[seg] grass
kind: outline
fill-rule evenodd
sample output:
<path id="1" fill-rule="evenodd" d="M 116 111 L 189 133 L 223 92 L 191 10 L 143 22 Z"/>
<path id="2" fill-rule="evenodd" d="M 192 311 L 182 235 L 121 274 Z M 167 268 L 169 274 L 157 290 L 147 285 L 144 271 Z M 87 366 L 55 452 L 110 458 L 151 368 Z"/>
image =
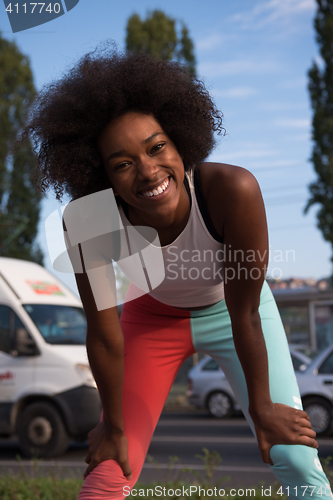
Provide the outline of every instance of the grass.
<path id="1" fill-rule="evenodd" d="M 0 477 L 0 500 L 76 500 L 83 482 L 82 479 L 74 478 L 74 477 L 65 479 L 49 476 L 25 477 L 24 474 L 13 477 L 8 474 Z"/>
<path id="2" fill-rule="evenodd" d="M 203 448 L 203 454 L 195 456 L 201 459 L 204 465 L 204 473 L 191 469 L 174 467 L 179 463 L 179 457 L 169 457 L 168 468 L 163 482 L 153 482 L 149 485 L 138 482 L 135 486 L 135 493 L 122 498 L 148 500 L 157 500 L 161 498 L 176 499 L 206 500 L 207 497 L 213 500 L 221 499 L 228 496 L 236 500 L 243 500 L 249 498 L 256 500 L 261 500 L 269 498 L 273 500 L 286 500 L 286 496 L 281 491 L 280 485 L 276 482 L 274 486 L 268 486 L 263 483 L 254 488 L 240 488 L 232 489 L 227 486 L 228 480 L 227 476 L 214 481 L 215 467 L 222 461 L 218 452 Z M 76 500 L 83 483 L 83 479 L 73 476 L 66 479 L 59 477 L 59 471 L 45 476 L 39 474 L 38 461 L 34 461 L 33 473 L 29 476 L 22 465 L 19 475 L 13 476 L 9 474 L 0 476 L 0 500 Z M 327 470 L 332 457 L 324 460 L 324 468 L 330 482 L 333 480 L 333 472 Z M 158 468 L 158 464 L 151 456 L 146 458 Z"/>

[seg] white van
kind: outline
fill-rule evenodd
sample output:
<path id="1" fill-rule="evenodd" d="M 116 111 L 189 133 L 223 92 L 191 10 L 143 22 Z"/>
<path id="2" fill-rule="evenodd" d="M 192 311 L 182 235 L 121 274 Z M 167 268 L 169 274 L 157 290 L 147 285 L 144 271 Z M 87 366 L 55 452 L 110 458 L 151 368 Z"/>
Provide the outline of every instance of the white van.
<path id="1" fill-rule="evenodd" d="M 85 346 L 86 322 L 82 304 L 78 298 L 49 272 L 38 264 L 21 260 L 1 257 L 0 262 L 0 435 L 5 436 L 18 435 L 21 450 L 25 456 L 49 457 L 59 455 L 67 449 L 70 439 L 84 440 L 91 429 L 99 422 L 101 410 L 100 398 L 88 363 Z"/>

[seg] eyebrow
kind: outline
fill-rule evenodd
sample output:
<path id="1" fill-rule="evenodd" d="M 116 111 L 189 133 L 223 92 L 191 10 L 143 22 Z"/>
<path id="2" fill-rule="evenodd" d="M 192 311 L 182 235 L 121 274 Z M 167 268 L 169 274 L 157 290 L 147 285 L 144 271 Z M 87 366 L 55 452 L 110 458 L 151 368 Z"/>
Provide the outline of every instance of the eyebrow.
<path id="1" fill-rule="evenodd" d="M 111 159 L 115 158 L 120 157 L 126 154 L 126 151 L 127 150 L 123 149 L 109 155 L 106 161 L 107 162 Z M 148 143 L 157 136 L 161 134 L 164 135 L 166 135 L 162 132 L 156 132 L 142 142 L 143 144 L 147 144 Z"/>

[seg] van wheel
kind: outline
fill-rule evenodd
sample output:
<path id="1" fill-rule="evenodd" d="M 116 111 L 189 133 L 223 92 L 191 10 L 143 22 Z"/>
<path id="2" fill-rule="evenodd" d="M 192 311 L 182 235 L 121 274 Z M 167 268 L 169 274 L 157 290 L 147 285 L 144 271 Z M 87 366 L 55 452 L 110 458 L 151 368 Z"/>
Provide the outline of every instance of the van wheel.
<path id="1" fill-rule="evenodd" d="M 233 412 L 233 407 L 232 402 L 228 395 L 221 391 L 217 391 L 209 395 L 207 402 L 207 407 L 211 415 L 217 418 L 226 418 L 231 416 Z"/>
<path id="2" fill-rule="evenodd" d="M 20 446 L 23 454 L 27 457 L 54 457 L 62 454 L 67 450 L 69 443 L 69 438 L 58 410 L 51 404 L 44 402 L 35 402 L 26 407 L 19 418 L 17 429 Z"/>
<path id="3" fill-rule="evenodd" d="M 323 436 L 331 434 L 332 425 L 331 420 L 332 408 L 328 402 L 323 399 L 317 397 L 313 397 L 305 400 L 303 404 L 304 411 L 306 411 L 308 415 L 313 429 L 317 434 L 319 436 Z"/>

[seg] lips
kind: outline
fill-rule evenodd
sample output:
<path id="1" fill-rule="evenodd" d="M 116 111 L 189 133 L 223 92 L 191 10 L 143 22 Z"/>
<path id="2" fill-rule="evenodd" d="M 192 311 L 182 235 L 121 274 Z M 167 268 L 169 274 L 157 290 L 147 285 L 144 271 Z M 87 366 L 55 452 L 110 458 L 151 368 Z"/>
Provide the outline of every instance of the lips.
<path id="1" fill-rule="evenodd" d="M 164 181 L 149 189 L 144 191 L 141 191 L 140 194 L 146 197 L 151 197 L 158 196 L 164 192 L 168 187 L 170 183 L 170 177 L 164 180 Z"/>

